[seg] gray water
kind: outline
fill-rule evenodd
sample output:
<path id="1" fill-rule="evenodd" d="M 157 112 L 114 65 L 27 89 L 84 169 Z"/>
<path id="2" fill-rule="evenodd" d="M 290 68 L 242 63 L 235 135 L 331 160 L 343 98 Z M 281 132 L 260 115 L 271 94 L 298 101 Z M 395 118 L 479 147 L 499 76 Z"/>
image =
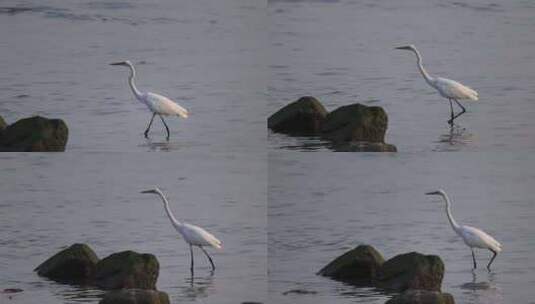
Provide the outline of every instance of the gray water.
<path id="1" fill-rule="evenodd" d="M 265 157 L 260 158 L 253 154 L 245 155 L 177 152 L 173 153 L 95 153 L 35 154 L 3 154 L 0 158 L 0 192 L 2 196 L 0 207 L 0 288 L 19 288 L 25 290 L 9 299 L 0 293 L 0 303 L 97 303 L 103 292 L 93 289 L 59 284 L 37 276 L 32 270 L 47 258 L 73 242 L 87 242 L 101 258 L 118 251 L 129 250 L 152 253 L 159 259 L 160 273 L 156 288 L 168 293 L 173 303 L 240 303 L 246 301 L 265 301 L 267 288 L 266 267 L 266 168 Z M 217 267 L 214 274 L 210 275 L 210 265 L 200 250 L 196 252 L 195 275 L 192 282 L 189 270 L 189 248 L 171 225 L 157 196 L 138 193 L 158 185 L 168 196 L 171 207 L 177 218 L 203 227 L 223 241 L 223 250 L 208 249 Z"/>
<path id="2" fill-rule="evenodd" d="M 277 303 L 382 303 L 389 297 L 381 290 L 354 287 L 316 276 L 315 272 L 339 254 L 361 243 L 374 244 L 387 258 L 412 250 L 441 255 L 447 267 L 442 289 L 453 294 L 458 303 L 524 303 L 533 299 L 534 231 L 530 222 L 535 212 L 530 193 L 535 177 L 534 149 L 535 79 L 535 4 L 530 0 L 496 1 L 405 1 L 279 0 L 113 1 L 0 1 L 0 114 L 9 122 L 35 114 L 65 119 L 70 129 L 66 154 L 3 154 L 0 158 L 0 288 L 22 288 L 23 292 L 9 296 L 0 294 L 0 303 L 98 303 L 102 290 L 58 284 L 37 276 L 32 270 L 48 256 L 75 242 L 88 242 L 101 257 L 126 249 L 156 254 L 161 265 L 158 289 L 168 292 L 173 303 L 240 303 L 246 301 Z M 314 138 L 293 138 L 268 132 L 266 141 L 266 116 L 303 95 L 317 96 L 329 110 L 355 101 L 384 107 L 390 117 L 386 141 L 397 146 L 400 154 L 301 153 L 291 151 L 326 151 L 325 144 Z M 422 194 L 440 185 L 450 192 L 458 221 L 485 229 L 505 245 L 490 274 L 483 269 L 471 272 L 470 252 L 448 226 L 441 203 Z M 207 228 L 223 241 L 223 251 L 211 251 L 218 268 L 212 277 L 205 258 L 198 254 L 195 278 L 189 277 L 189 250 L 170 225 L 157 198 L 138 194 L 141 189 L 159 185 L 168 195 L 177 217 Z M 480 101 L 466 104 L 468 111 L 453 130 L 447 126 L 449 104 L 421 80 L 412 53 L 392 50 L 396 45 L 414 43 L 423 54 L 425 66 L 431 74 L 455 79 L 480 91 Z M 151 115 L 143 105 L 136 101 L 127 85 L 128 70 L 107 64 L 126 59 L 133 61 L 138 71 L 137 87 L 171 97 L 192 112 L 189 119 L 168 118 L 172 138 L 166 142 L 163 126 L 156 120 L 148 140 L 142 136 Z M 282 295 L 293 288 L 316 292 L 305 295 Z M 477 257 L 483 266 L 490 256 L 480 250 Z M 431 153 L 435 151 L 459 151 L 463 153 Z"/>
<path id="3" fill-rule="evenodd" d="M 453 294 L 457 303 L 473 304 L 486 303 L 528 303 L 534 297 L 535 243 L 533 221 L 535 211 L 532 190 L 535 179 L 535 158 L 529 153 L 510 154 L 494 153 L 405 153 L 386 155 L 369 154 L 295 153 L 270 153 L 268 201 L 269 297 L 275 303 L 384 303 L 388 297 L 383 291 L 366 288 L 358 288 L 315 275 L 317 271 L 337 256 L 360 244 L 372 244 L 388 259 L 395 255 L 412 251 L 438 255 L 444 260 L 445 272 L 441 290 Z M 491 256 L 490 251 L 476 250 L 479 268 L 472 273 L 471 251 L 449 226 L 442 200 L 424 195 L 423 193 L 443 187 L 450 194 L 453 215 L 460 224 L 469 224 L 484 230 L 503 244 L 503 251 L 496 259 L 490 273 L 484 268 Z M 317 293 L 304 295 L 282 295 L 286 290 L 301 289 Z"/>
<path id="4" fill-rule="evenodd" d="M 389 115 L 389 126 L 385 141 L 396 145 L 399 151 L 502 151 L 534 149 L 535 115 L 535 88 L 532 83 L 535 76 L 535 2 L 526 0 L 498 1 L 481 0 L 467 1 L 429 1 L 425 0 L 385 1 L 322 0 L 312 1 L 279 0 L 269 2 L 269 50 L 268 115 L 302 95 L 313 95 L 320 99 L 329 110 L 354 102 L 383 107 Z M 392 49 L 396 46 L 414 43 L 422 53 L 424 64 L 430 74 L 457 80 L 479 91 L 481 101 L 464 103 L 468 111 L 456 121 L 458 125 L 452 132 L 446 122 L 449 118 L 449 105 L 447 100 L 439 96 L 435 90 L 427 85 L 417 70 L 415 57 L 411 52 Z M 270 133 L 269 143 L 271 149 L 326 150 L 316 139 L 297 139 Z"/>
<path id="5" fill-rule="evenodd" d="M 257 150 L 265 147 L 265 70 L 263 62 L 267 34 L 263 30 L 266 21 L 265 2 L 253 0 L 195 1 L 97 1 L 26 0 L 22 1 L 0 1 L 0 10 L 0 113 L 10 123 L 21 118 L 36 114 L 65 119 L 70 131 L 67 151 L 115 151 L 194 150 L 199 149 L 217 151 L 242 150 Z M 128 70 L 124 67 L 109 66 L 108 63 L 130 59 L 136 65 L 138 74 L 137 85 L 141 91 L 151 91 L 165 95 L 179 103 L 190 111 L 190 119 L 168 118 L 167 122 L 171 129 L 171 141 L 165 141 L 165 131 L 160 121 L 155 121 L 149 141 L 142 135 L 152 115 L 146 107 L 135 99 L 127 84 Z M 236 145 L 243 138 L 249 139 Z"/>

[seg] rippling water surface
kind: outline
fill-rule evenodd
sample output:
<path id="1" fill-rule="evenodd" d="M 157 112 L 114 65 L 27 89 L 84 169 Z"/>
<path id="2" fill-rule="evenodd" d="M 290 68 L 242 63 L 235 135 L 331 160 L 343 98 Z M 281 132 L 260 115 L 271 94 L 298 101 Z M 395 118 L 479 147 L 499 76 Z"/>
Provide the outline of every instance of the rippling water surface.
<path id="1" fill-rule="evenodd" d="M 68 151 L 155 151 L 209 149 L 213 151 L 256 150 L 265 146 L 265 76 L 267 72 L 263 63 L 267 35 L 264 30 L 266 14 L 264 1 L 249 0 L 199 1 L 97 1 L 25 0 L 25 1 L 0 1 L 0 95 L 0 113 L 9 122 L 35 114 L 62 118 L 67 122 L 70 131 Z M 129 59 L 136 65 L 138 74 L 137 85 L 141 91 L 150 91 L 166 95 L 191 111 L 189 119 L 168 118 L 167 122 L 172 131 L 170 143 L 165 141 L 164 129 L 160 121 L 155 121 L 150 140 L 144 140 L 143 133 L 151 116 L 146 107 L 135 99 L 127 84 L 128 70 L 124 67 L 109 66 L 108 63 Z M 245 136 L 248 140 L 236 145 Z"/>
<path id="2" fill-rule="evenodd" d="M 388 297 L 380 289 L 356 288 L 314 274 L 331 260 L 359 244 L 372 244 L 388 259 L 398 254 L 412 251 L 440 255 L 444 262 L 446 270 L 442 290 L 453 294 L 457 303 L 475 304 L 488 303 L 528 303 L 533 297 L 535 250 L 533 219 L 535 215 L 535 203 L 531 194 L 535 178 L 535 160 L 531 154 L 476 153 L 428 153 L 381 155 L 374 154 L 326 153 L 272 152 L 269 157 L 268 221 L 269 259 L 269 295 L 273 303 L 384 303 Z M 503 244 L 503 251 L 496 259 L 490 274 L 483 267 L 489 260 L 492 253 L 482 250 L 476 252 L 480 269 L 472 272 L 471 252 L 449 226 L 442 201 L 423 194 L 439 187 L 443 188 L 451 195 L 453 215 L 460 224 L 468 224 L 485 230 Z M 283 295 L 287 290 L 302 289 L 316 293 L 302 295 L 298 294 Z"/>
<path id="3" fill-rule="evenodd" d="M 326 0 L 308 1 L 278 0 L 269 2 L 269 103 L 267 115 L 303 95 L 317 96 L 329 110 L 354 102 L 384 107 L 389 116 L 389 127 L 385 141 L 395 144 L 399 151 L 482 151 L 534 149 L 535 115 L 535 90 L 531 80 L 535 77 L 535 18 L 535 5 L 532 1 L 518 0 L 432 1 L 420 0 L 398 1 L 378 1 Z M 480 94 L 480 102 L 466 102 L 468 112 L 458 119 L 459 126 L 451 131 L 446 122 L 449 118 L 449 103 L 427 85 L 417 70 L 415 57 L 412 53 L 393 49 L 397 45 L 414 43 L 423 55 L 424 64 L 430 74 L 457 80 L 478 90 Z M 305 151 L 316 144 L 315 140 L 289 138 L 284 136 L 270 134 L 270 145 L 273 149 L 295 147 L 300 143 Z M 316 150 L 324 150 L 325 146 L 318 146 Z"/>
<path id="4" fill-rule="evenodd" d="M 76 242 L 87 242 L 101 258 L 118 251 L 131 250 L 155 254 L 161 264 L 157 288 L 168 293 L 173 303 L 240 303 L 246 301 L 265 301 L 266 287 L 266 169 L 265 157 L 245 155 L 177 152 L 172 153 L 70 153 L 49 155 L 29 154 L 3 154 L 0 160 L 0 191 L 2 198 L 0 205 L 0 288 L 21 288 L 24 292 L 8 295 L 0 294 L 0 303 L 97 303 L 102 293 L 98 290 L 58 284 L 37 276 L 32 270 L 47 258 L 64 247 Z M 159 185 L 168 196 L 171 207 L 177 218 L 204 227 L 223 241 L 222 251 L 209 249 L 217 268 L 214 275 L 210 275 L 210 265 L 200 250 L 196 252 L 195 278 L 191 279 L 189 269 L 189 249 L 170 224 L 159 197 L 138 192 Z"/>

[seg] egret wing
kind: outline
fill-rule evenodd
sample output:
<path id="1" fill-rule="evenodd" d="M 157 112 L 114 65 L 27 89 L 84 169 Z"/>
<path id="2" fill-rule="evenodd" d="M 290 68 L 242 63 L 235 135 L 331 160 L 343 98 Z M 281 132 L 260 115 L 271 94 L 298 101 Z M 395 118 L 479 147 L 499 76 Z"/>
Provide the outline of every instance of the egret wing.
<path id="1" fill-rule="evenodd" d="M 461 100 L 466 99 L 474 100 L 478 100 L 479 97 L 477 91 L 473 90 L 473 89 L 458 82 L 450 79 L 444 78 L 437 78 L 435 84 L 438 90 L 444 97 L 448 98 L 452 98 Z"/>
<path id="2" fill-rule="evenodd" d="M 491 236 L 485 232 L 477 228 L 469 226 L 462 226 L 462 230 L 463 238 L 467 245 L 479 248 L 488 248 L 493 250 L 497 252 L 501 252 L 501 244 L 497 241 Z"/>
<path id="3" fill-rule="evenodd" d="M 177 115 L 184 118 L 187 118 L 189 114 L 187 110 L 175 102 L 170 99 L 166 97 L 152 92 L 147 92 L 144 97 L 150 109 L 154 112 L 163 115 Z"/>
<path id="4" fill-rule="evenodd" d="M 210 233 L 201 227 L 190 224 L 184 223 L 181 232 L 187 241 L 194 245 L 201 246 L 211 246 L 220 249 L 221 247 L 221 241 L 214 236 Z"/>

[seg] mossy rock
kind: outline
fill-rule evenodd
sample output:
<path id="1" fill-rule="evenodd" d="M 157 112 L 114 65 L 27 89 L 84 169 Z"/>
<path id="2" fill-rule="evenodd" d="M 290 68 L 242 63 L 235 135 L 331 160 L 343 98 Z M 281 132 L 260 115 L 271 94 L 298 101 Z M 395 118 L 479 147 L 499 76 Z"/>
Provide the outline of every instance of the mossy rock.
<path id="1" fill-rule="evenodd" d="M 57 253 L 38 266 L 35 270 L 41 276 L 46 277 L 59 282 L 75 284 L 87 283 L 91 281 L 96 269 L 96 266 L 99 260 L 94 251 L 87 244 L 73 244 L 73 245 Z"/>
<path id="2" fill-rule="evenodd" d="M 122 289 L 118 290 L 113 290 L 106 293 L 103 298 L 98 304 L 168 304 L 170 303 L 168 294 L 167 293 L 155 290 L 133 289 Z"/>
<path id="3" fill-rule="evenodd" d="M 268 128 L 275 132 L 298 136 L 318 135 L 327 115 L 327 111 L 321 103 L 316 98 L 309 96 L 305 96 L 289 104 L 279 110 L 268 118 Z"/>
<path id="4" fill-rule="evenodd" d="M 122 251 L 124 252 L 115 253 L 101 260 L 96 266 L 95 283 L 98 287 L 105 289 L 120 289 L 124 288 L 139 289 L 148 289 L 155 290 L 157 280 L 159 273 L 159 263 L 155 256 L 151 254 L 141 254 L 131 251 Z"/>
<path id="5" fill-rule="evenodd" d="M 393 290 L 401 292 L 410 289 L 417 289 L 435 291 L 440 291 L 444 272 L 444 265 L 440 257 L 433 255 L 425 255 L 415 252 L 398 255 L 386 261 L 378 270 L 374 280 L 375 285 L 381 288 Z"/>
<path id="6" fill-rule="evenodd" d="M 330 277 L 337 280 L 344 281 L 359 285 L 369 285 L 373 280 L 377 271 L 385 261 L 382 255 L 373 247 L 369 245 L 359 245 L 359 246 L 347 252 L 333 260 L 319 271 L 318 275 Z"/>
<path id="7" fill-rule="evenodd" d="M 385 304 L 455 304 L 454 298 L 451 294 L 447 293 L 442 293 L 437 291 L 419 290 L 407 290 L 407 291 L 388 300 Z"/>
<path id="8" fill-rule="evenodd" d="M 372 106 L 372 107 L 357 103 L 340 107 L 328 114 L 322 126 L 321 133 L 322 138 L 330 140 L 336 143 L 343 142 L 384 142 L 384 138 L 388 123 L 388 118 L 386 113 L 382 107 Z"/>
<path id="9" fill-rule="evenodd" d="M 68 128 L 64 121 L 60 119 L 49 119 L 38 116 L 29 118 L 21 119 L 5 128 L 0 134 L 0 151 L 21 152 L 57 152 L 64 151 L 68 138 Z"/>

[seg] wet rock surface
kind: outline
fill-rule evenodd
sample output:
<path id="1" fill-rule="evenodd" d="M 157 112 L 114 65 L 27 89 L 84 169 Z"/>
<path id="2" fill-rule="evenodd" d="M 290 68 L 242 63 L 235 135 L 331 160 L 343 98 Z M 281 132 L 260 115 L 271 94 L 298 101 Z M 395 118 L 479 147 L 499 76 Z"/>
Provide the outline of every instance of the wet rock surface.
<path id="1" fill-rule="evenodd" d="M 359 285 L 368 285 L 372 283 L 377 271 L 385 261 L 382 255 L 373 247 L 369 245 L 360 245 L 338 257 L 328 264 L 317 273 L 320 275 L 330 277 L 337 280 L 349 282 Z"/>
<path id="2" fill-rule="evenodd" d="M 321 103 L 316 98 L 309 96 L 304 96 L 282 108 L 268 118 L 268 128 L 275 132 L 298 136 L 314 135 L 319 133 L 327 115 L 327 111 Z"/>
<path id="3" fill-rule="evenodd" d="M 75 284 L 86 283 L 91 282 L 96 269 L 96 265 L 100 261 L 94 251 L 87 244 L 73 244 L 73 245 L 57 253 L 38 266 L 35 270 L 39 275 L 59 282 Z"/>
<path id="4" fill-rule="evenodd" d="M 337 108 L 328 114 L 325 122 L 322 126 L 321 132 L 321 136 L 334 142 L 359 142 L 363 141 L 368 142 L 384 142 L 384 138 L 388 123 L 388 118 L 386 113 L 382 107 L 371 107 L 357 103 Z"/>
<path id="5" fill-rule="evenodd" d="M 329 113 L 325 109 L 319 100 L 310 96 L 306 96 L 282 108 L 268 118 L 268 128 L 274 132 L 295 136 L 314 136 L 330 142 L 330 148 L 335 151 L 344 152 L 397 152 L 396 146 L 384 142 L 389 119 L 383 108 L 375 106 L 368 106 L 358 103 L 342 106 Z"/>
<path id="6" fill-rule="evenodd" d="M 122 251 L 124 252 L 115 253 L 101 260 L 96 266 L 95 279 L 95 284 L 102 289 L 147 289 L 156 290 L 156 283 L 159 273 L 159 264 L 155 256 L 151 254 L 142 254 L 132 251 Z"/>
<path id="7" fill-rule="evenodd" d="M 60 119 L 49 119 L 38 116 L 21 119 L 14 123 L 2 129 L 2 124 L 0 121 L 0 151 L 9 152 L 60 152 L 64 151 L 68 140 L 68 128 L 65 122 Z"/>
<path id="8" fill-rule="evenodd" d="M 444 273 L 444 265 L 440 257 L 433 255 L 424 255 L 416 252 L 412 252 L 395 256 L 384 263 L 379 269 L 375 277 L 374 282 L 377 287 L 399 291 L 404 291 L 408 289 L 415 289 L 437 291 L 441 291 L 441 285 Z"/>

